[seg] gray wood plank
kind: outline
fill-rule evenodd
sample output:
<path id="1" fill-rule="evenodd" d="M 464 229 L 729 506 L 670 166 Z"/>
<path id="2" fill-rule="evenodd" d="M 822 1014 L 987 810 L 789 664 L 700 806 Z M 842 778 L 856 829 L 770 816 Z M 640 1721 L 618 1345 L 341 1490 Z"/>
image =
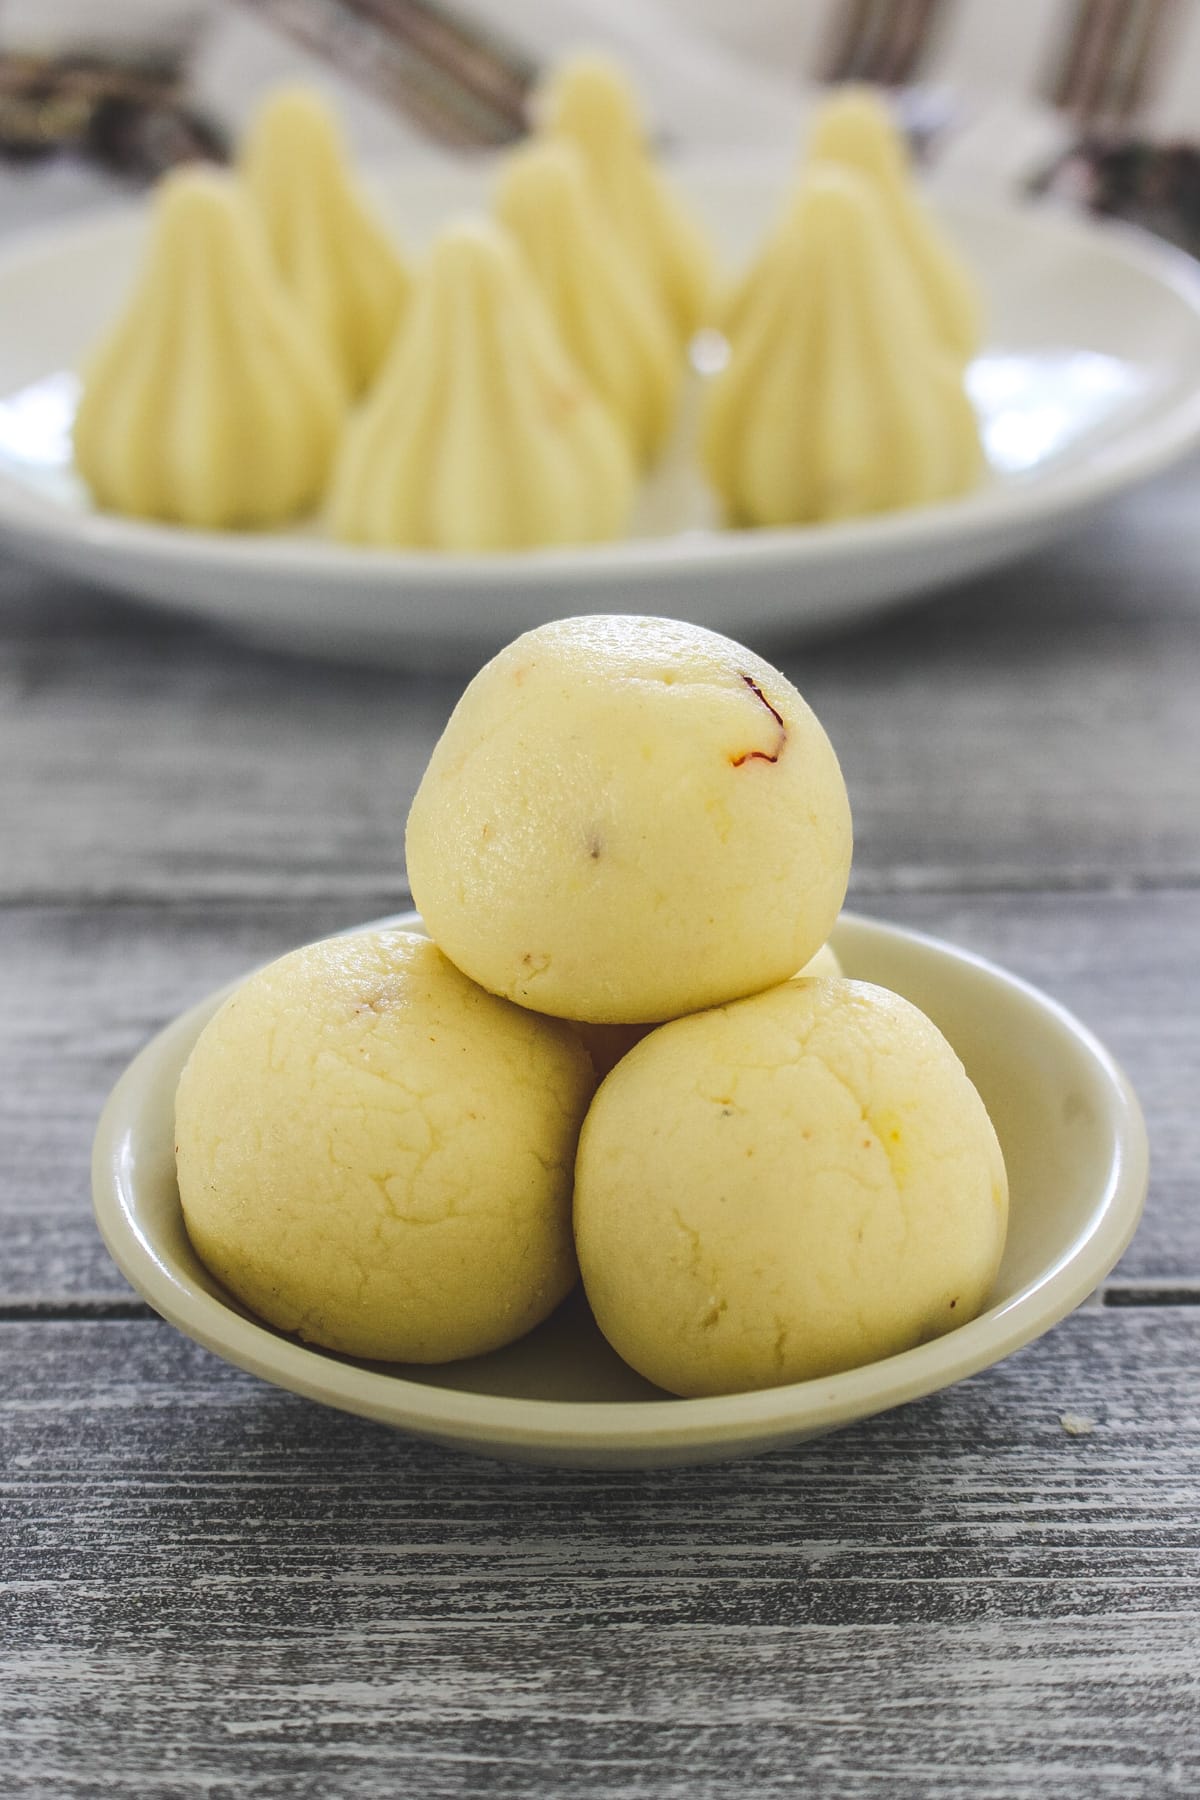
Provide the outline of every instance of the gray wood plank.
<path id="1" fill-rule="evenodd" d="M 604 1475 L 516 1469 L 453 1456 L 280 1393 L 222 1365 L 159 1323 L 0 1325 L 7 1377 L 0 1403 L 7 1530 L 1 1583 L 0 1732 L 7 1795 L 361 1799 L 497 1794 L 516 1800 L 695 1800 L 698 1796 L 942 1799 L 978 1791 L 993 1800 L 1141 1800 L 1200 1792 L 1195 1648 L 1200 1627 L 1200 1309 L 1080 1313 L 1020 1356 L 946 1393 L 832 1438 L 761 1460 L 699 1471 Z M 1063 1429 L 1064 1413 L 1092 1421 L 1084 1436 Z"/>
<path id="2" fill-rule="evenodd" d="M 38 1302 L 84 1301 L 126 1292 L 89 1219 L 88 1152 L 96 1114 L 121 1068 L 155 1029 L 206 992 L 295 945 L 386 910 L 390 895 L 347 901 L 56 908 L 0 908 L 0 974 L 10 998 L 0 1010 L 0 1139 L 6 1146 L 10 1174 L 0 1182 L 0 1300 Z M 1160 892 L 1130 895 L 871 895 L 869 911 L 938 934 L 995 958 L 1048 989 L 1080 1014 L 1121 1059 L 1142 1095 L 1154 1154 L 1151 1195 L 1145 1223 L 1120 1269 L 1124 1279 L 1167 1282 L 1200 1278 L 1200 1123 L 1194 1099 L 1200 1084 L 1200 895 Z"/>
<path id="3" fill-rule="evenodd" d="M 1018 568 L 825 643 L 756 645 L 783 663 L 822 716 L 844 761 L 857 822 L 857 890 L 1197 881 L 1200 877 L 1200 715 L 1194 693 L 1200 642 L 1194 466 L 1102 514 L 1085 533 Z M 406 807 L 426 757 L 459 688 L 461 679 L 321 666 L 271 657 L 6 564 L 0 577 L 0 815 L 6 823 L 0 897 L 352 894 L 400 884 Z"/>

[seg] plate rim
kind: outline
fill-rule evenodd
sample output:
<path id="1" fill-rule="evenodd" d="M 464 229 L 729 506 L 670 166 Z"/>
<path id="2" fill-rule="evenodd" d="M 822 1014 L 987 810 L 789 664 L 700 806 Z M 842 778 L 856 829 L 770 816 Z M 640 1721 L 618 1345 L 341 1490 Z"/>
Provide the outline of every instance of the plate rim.
<path id="1" fill-rule="evenodd" d="M 980 972 L 1023 995 L 1081 1050 L 1106 1094 L 1113 1150 L 1105 1186 L 1087 1229 L 1063 1257 L 1005 1302 L 931 1343 L 838 1374 L 746 1393 L 697 1398 L 585 1402 L 521 1398 L 437 1387 L 356 1363 L 299 1342 L 182 1283 L 159 1256 L 128 1201 L 122 1179 L 129 1180 L 128 1099 L 161 1056 L 198 1027 L 241 976 L 180 1013 L 140 1050 L 120 1075 L 99 1117 L 92 1154 L 93 1209 L 98 1229 L 118 1269 L 157 1313 L 199 1345 L 277 1387 L 427 1438 L 495 1451 L 614 1455 L 716 1449 L 749 1441 L 764 1447 L 819 1433 L 938 1391 L 995 1364 L 1051 1329 L 1095 1291 L 1129 1245 L 1141 1217 L 1148 1185 L 1149 1151 L 1144 1119 L 1131 1083 L 1106 1047 L 1061 1003 L 997 963 L 932 935 L 848 911 L 835 929 L 912 943 Z M 353 926 L 352 931 L 420 925 L 418 914 L 407 912 Z"/>
<path id="2" fill-rule="evenodd" d="M 502 589 L 545 579 L 615 584 L 639 575 L 676 583 L 712 569 L 797 569 L 858 553 L 875 557 L 937 543 L 986 537 L 1015 522 L 1034 528 L 1084 510 L 1167 468 L 1200 441 L 1200 369 L 1193 383 L 1168 397 L 1162 409 L 1122 430 L 1083 461 L 1030 478 L 990 484 L 948 501 L 831 523 L 729 530 L 705 528 L 615 542 L 473 555 L 378 548 L 265 532 L 215 532 L 60 507 L 0 468 L 0 530 L 36 554 L 115 557 L 140 566 L 178 560 L 200 571 L 284 580 L 298 572 L 366 591 L 386 576 L 397 582 L 396 601 L 417 586 L 433 591 L 481 581 Z M 1096 221 L 1052 206 L 985 200 L 945 191 L 929 195 L 934 208 L 1017 225 L 1022 231 L 1103 249 L 1177 295 L 1193 315 L 1200 343 L 1200 265 L 1184 251 L 1125 221 Z M 32 226 L 0 248 L 0 282 L 35 256 L 131 227 L 144 215 L 144 206 L 128 204 L 61 224 Z M 465 170 L 421 171 L 398 164 L 381 172 L 388 185 L 464 178 Z M 675 165 L 682 178 L 719 180 L 723 164 L 694 156 Z M 779 184 L 780 170 L 756 164 L 750 177 Z M 726 177 L 745 181 L 745 168 L 725 168 Z"/>

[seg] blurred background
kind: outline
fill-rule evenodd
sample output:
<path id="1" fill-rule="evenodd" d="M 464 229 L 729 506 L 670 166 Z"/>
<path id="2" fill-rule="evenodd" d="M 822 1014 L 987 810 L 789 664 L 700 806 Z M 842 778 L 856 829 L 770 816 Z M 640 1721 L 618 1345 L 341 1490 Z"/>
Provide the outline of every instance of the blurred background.
<path id="1" fill-rule="evenodd" d="M 1192 248 L 1200 247 L 1200 159 L 1193 143 L 1200 81 L 1200 7 L 1191 0 L 1027 0 L 998 7 L 988 0 L 466 0 L 113 0 L 3 0 L 0 4 L 0 153 L 9 171 L 21 169 L 20 195 L 6 194 L 5 223 L 86 206 L 113 184 L 142 185 L 177 160 L 223 156 L 265 85 L 287 75 L 310 79 L 340 103 L 354 146 L 366 156 L 433 156 L 500 146 L 519 136 L 525 97 L 542 68 L 582 41 L 616 48 L 652 99 L 657 130 L 667 145 L 768 149 L 794 145 L 807 91 L 815 82 L 866 78 L 894 89 L 915 143 L 934 176 L 982 190 L 1055 192 L 1096 210 L 1129 216 Z"/>

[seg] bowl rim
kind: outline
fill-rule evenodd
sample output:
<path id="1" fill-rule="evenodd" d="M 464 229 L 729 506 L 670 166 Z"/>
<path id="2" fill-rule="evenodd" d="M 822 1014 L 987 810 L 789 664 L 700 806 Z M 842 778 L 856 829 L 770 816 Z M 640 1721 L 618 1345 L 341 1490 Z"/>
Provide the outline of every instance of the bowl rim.
<path id="1" fill-rule="evenodd" d="M 289 1391 L 431 1438 L 518 1451 L 658 1451 L 793 1439 L 917 1399 L 990 1366 L 1049 1330 L 1091 1294 L 1123 1254 L 1141 1218 L 1148 1180 L 1148 1143 L 1141 1109 L 1129 1081 L 1111 1054 L 1071 1012 L 1032 984 L 980 956 L 925 933 L 844 912 L 833 938 L 864 934 L 917 945 L 985 976 L 1018 994 L 1081 1054 L 1105 1101 L 1103 1115 L 1112 1143 L 1107 1177 L 1085 1228 L 1067 1251 L 1009 1298 L 939 1339 L 839 1374 L 746 1393 L 694 1398 L 584 1402 L 500 1396 L 430 1385 L 301 1344 L 191 1285 L 167 1262 L 146 1230 L 135 1201 L 133 1128 L 145 1082 L 165 1056 L 193 1039 L 220 999 L 240 983 L 229 983 L 178 1016 L 146 1044 L 117 1080 L 98 1121 L 92 1161 L 94 1215 L 102 1237 L 118 1268 L 156 1312 L 203 1347 Z M 409 911 L 355 926 L 353 931 L 420 926 L 419 915 Z"/>

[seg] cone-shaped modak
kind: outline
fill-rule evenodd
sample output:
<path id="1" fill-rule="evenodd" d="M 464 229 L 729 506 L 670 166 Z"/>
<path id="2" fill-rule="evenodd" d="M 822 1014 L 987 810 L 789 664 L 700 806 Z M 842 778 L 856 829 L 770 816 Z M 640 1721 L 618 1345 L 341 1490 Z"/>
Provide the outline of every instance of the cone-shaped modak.
<path id="1" fill-rule="evenodd" d="M 318 94 L 304 87 L 278 89 L 263 102 L 249 127 L 241 155 L 241 172 L 262 222 L 280 275 L 336 364 L 351 395 L 360 393 L 375 375 L 391 341 L 409 291 L 410 277 L 399 251 L 357 184 L 334 117 Z"/>
<path id="2" fill-rule="evenodd" d="M 617 536 L 626 522 L 634 486 L 633 460 L 622 430 L 570 360 L 516 247 L 499 226 L 481 221 L 449 225 L 435 243 L 396 344 L 366 404 L 348 424 L 332 482 L 329 517 L 336 536 L 370 545 L 481 552 L 593 541 Z"/>
<path id="3" fill-rule="evenodd" d="M 169 176 L 157 191 L 145 260 L 125 309 L 86 369 L 74 433 L 76 463 L 100 506 L 125 514 L 207 528 L 266 527 L 313 507 L 323 487 L 343 412 L 342 388 L 328 359 L 278 281 L 243 193 L 231 177 L 212 171 L 186 170 Z"/>
<path id="4" fill-rule="evenodd" d="M 678 335 L 686 341 L 698 327 L 710 321 L 715 284 L 713 255 L 705 236 L 652 158 L 634 93 L 619 66 L 605 55 L 587 52 L 567 61 L 554 73 L 534 102 L 535 124 L 548 135 L 572 139 L 582 150 L 598 200 L 652 289 L 658 295 Z"/>
<path id="5" fill-rule="evenodd" d="M 701 444 L 705 466 L 734 524 L 775 525 L 838 519 L 941 500 L 962 492 L 977 479 L 982 461 L 976 421 L 963 385 L 961 365 L 937 342 L 914 275 L 869 184 L 846 168 L 813 166 L 796 200 L 768 271 L 746 305 L 726 366 L 705 397 Z"/>
<path id="6" fill-rule="evenodd" d="M 682 372 L 680 349 L 658 304 L 595 199 L 580 151 L 568 142 L 536 141 L 507 158 L 497 190 L 496 213 L 517 241 L 570 355 L 626 430 L 640 463 L 652 462 L 671 428 Z"/>
<path id="7" fill-rule="evenodd" d="M 982 301 L 974 280 L 925 207 L 913 179 L 907 149 L 886 105 L 870 88 L 850 85 L 836 92 L 818 111 L 807 147 L 812 162 L 837 162 L 853 169 L 871 182 L 916 274 L 939 339 L 950 353 L 965 362 L 979 351 L 982 333 Z"/>

